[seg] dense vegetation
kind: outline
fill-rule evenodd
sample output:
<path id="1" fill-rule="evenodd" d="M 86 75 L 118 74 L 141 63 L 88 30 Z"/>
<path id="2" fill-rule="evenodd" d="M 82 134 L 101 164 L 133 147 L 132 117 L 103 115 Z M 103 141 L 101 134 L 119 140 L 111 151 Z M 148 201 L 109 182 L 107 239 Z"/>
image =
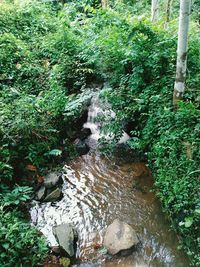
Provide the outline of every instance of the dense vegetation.
<path id="1" fill-rule="evenodd" d="M 30 198 L 31 191 L 25 192 L 19 185 L 32 185 L 35 177 L 40 182 L 43 173 L 50 163 L 63 154 L 70 156 L 74 152 L 70 142 L 73 134 L 73 125 L 82 112 L 82 107 L 89 97 L 89 94 L 80 91 L 92 74 L 90 69 L 81 57 L 81 48 L 78 40 L 70 28 L 68 16 L 63 13 L 59 15 L 53 6 L 49 6 L 36 2 L 22 5 L 10 3 L 0 3 L 0 84 L 1 88 L 0 99 L 1 104 L 0 133 L 0 147 L 1 189 L 3 193 L 0 198 L 2 215 L 0 221 L 1 230 L 0 237 L 1 243 L 0 266 L 13 266 L 14 261 L 19 267 L 22 262 L 26 267 L 41 260 L 46 250 L 43 240 L 39 238 L 36 230 L 31 228 L 28 223 L 23 220 L 24 214 L 23 202 Z M 65 148 L 62 147 L 62 140 L 65 140 Z M 6 201 L 9 195 L 10 202 Z"/>
<path id="2" fill-rule="evenodd" d="M 100 1 L 71 1 L 63 7 L 60 3 L 43 3 L 35 1 L 21 5 L 7 1 L 0 4 L 0 98 L 1 104 L 0 115 L 0 139 L 1 197 L 0 266 L 13 266 L 14 261 L 17 267 L 22 263 L 27 267 L 41 261 L 47 251 L 43 240 L 38 234 L 23 218 L 25 203 L 31 197 L 31 188 L 23 185 L 31 185 L 33 177 L 39 180 L 49 165 L 62 156 L 70 157 L 74 152 L 72 144 L 75 122 L 81 115 L 90 94 L 86 89 L 88 84 L 95 79 L 108 81 L 109 85 L 101 91 L 102 98 L 110 102 L 116 114 L 116 119 L 107 125 L 107 129 L 115 134 L 115 141 L 108 145 L 114 147 L 125 125 L 129 125 L 130 140 L 129 144 L 132 149 L 145 153 L 155 178 L 155 190 L 171 220 L 172 225 L 182 239 L 182 246 L 189 255 L 194 266 L 200 265 L 200 240 L 199 236 L 200 208 L 199 196 L 200 128 L 200 103 L 199 99 L 200 69 L 200 38 L 197 17 L 198 3 L 195 3 L 190 32 L 187 87 L 184 99 L 175 111 L 172 104 L 172 96 L 175 71 L 178 9 L 175 0 L 173 18 L 166 31 L 164 27 L 164 12 L 159 21 L 153 24 L 148 20 L 150 7 L 148 1 L 141 1 L 137 4 L 126 1 L 112 1 L 110 9 L 100 9 Z M 28 181 L 21 176 L 32 179 Z"/>

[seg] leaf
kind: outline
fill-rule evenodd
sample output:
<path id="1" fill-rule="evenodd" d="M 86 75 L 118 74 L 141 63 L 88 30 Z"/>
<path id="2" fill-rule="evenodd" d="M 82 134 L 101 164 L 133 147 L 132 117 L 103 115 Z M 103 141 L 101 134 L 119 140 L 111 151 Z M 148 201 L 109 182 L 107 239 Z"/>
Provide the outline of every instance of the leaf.
<path id="1" fill-rule="evenodd" d="M 60 156 L 62 153 L 62 151 L 58 149 L 54 149 L 52 150 L 47 154 L 55 156 Z"/>
<path id="2" fill-rule="evenodd" d="M 200 215 L 200 209 L 195 209 L 195 214 Z"/>
<path id="3" fill-rule="evenodd" d="M 9 243 L 5 243 L 1 245 L 3 246 L 6 250 L 9 248 Z"/>
<path id="4" fill-rule="evenodd" d="M 191 217 L 187 217 L 185 220 L 185 227 L 188 228 L 193 224 L 193 218 Z"/>
<path id="5" fill-rule="evenodd" d="M 105 247 L 102 248 L 98 251 L 103 255 L 107 254 L 108 251 L 107 250 Z"/>
<path id="6" fill-rule="evenodd" d="M 30 171 L 37 171 L 37 169 L 34 165 L 28 164 L 27 166 L 26 164 L 26 169 Z"/>

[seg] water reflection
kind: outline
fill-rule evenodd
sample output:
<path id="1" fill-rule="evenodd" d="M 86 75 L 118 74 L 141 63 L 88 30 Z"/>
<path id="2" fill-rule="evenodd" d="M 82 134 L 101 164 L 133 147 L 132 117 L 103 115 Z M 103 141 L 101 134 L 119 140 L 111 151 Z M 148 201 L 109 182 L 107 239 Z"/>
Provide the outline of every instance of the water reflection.
<path id="1" fill-rule="evenodd" d="M 97 153 L 92 153 L 76 159 L 68 166 L 64 166 L 63 177 L 64 181 L 63 190 L 64 197 L 61 201 L 54 203 L 37 204 L 31 211 L 32 217 L 36 218 L 35 223 L 40 230 L 47 236 L 49 241 L 52 245 L 56 245 L 56 241 L 51 231 L 52 226 L 68 222 L 73 224 L 78 233 L 79 239 L 78 244 L 77 257 L 84 261 L 95 259 L 100 260 L 99 266 L 153 266 L 188 267 L 189 263 L 182 253 L 176 249 L 178 243 L 176 235 L 170 230 L 168 222 L 162 212 L 159 203 L 155 197 L 150 191 L 153 182 L 151 175 L 146 167 L 143 163 L 134 163 L 119 165 L 109 159 L 100 157 Z M 105 229 L 116 217 L 130 224 L 136 231 L 140 240 L 140 244 L 137 249 L 131 256 L 107 261 L 105 256 L 101 253 L 102 238 Z M 91 266 L 96 266 L 93 262 Z"/>

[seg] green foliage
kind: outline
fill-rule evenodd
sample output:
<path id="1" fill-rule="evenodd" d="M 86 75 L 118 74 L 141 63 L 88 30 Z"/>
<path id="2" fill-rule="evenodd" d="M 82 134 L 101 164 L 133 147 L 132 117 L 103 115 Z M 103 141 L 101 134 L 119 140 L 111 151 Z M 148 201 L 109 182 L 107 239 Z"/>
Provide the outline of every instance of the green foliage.
<path id="1" fill-rule="evenodd" d="M 76 36 L 70 25 L 69 19 L 64 11 L 54 11 L 51 5 L 34 1 L 33 3 L 15 4 L 1 3 L 0 16 L 0 84 L 1 89 L 0 98 L 1 107 L 0 110 L 0 135 L 1 139 L 0 144 L 1 149 L 0 156 L 0 165 L 2 170 L 1 177 L 1 181 L 7 184 L 11 182 L 16 172 L 24 169 L 25 165 L 30 163 L 39 168 L 48 164 L 52 155 L 52 160 L 55 155 L 51 151 L 60 147 L 63 138 L 67 137 L 67 133 L 63 136 L 64 129 L 67 129 L 67 123 L 71 123 L 80 116 L 84 108 L 80 104 L 73 109 L 76 114 L 67 118 L 66 110 L 71 106 L 70 99 L 79 98 L 80 89 L 84 86 L 93 74 L 93 70 L 82 57 L 80 51 L 81 50 L 80 41 Z M 65 120 L 64 124 L 59 122 Z M 74 97 L 68 97 L 73 94 Z"/>
<path id="2" fill-rule="evenodd" d="M 66 119 L 69 120 L 73 118 L 79 118 L 80 114 L 81 111 L 81 113 L 83 112 L 85 107 L 87 107 L 90 102 L 92 95 L 92 93 L 88 91 L 86 91 L 84 92 L 78 96 L 78 97 L 74 95 L 70 95 L 68 98 L 68 102 L 65 108 L 64 114 Z"/>
<path id="3" fill-rule="evenodd" d="M 4 193 L 0 195 L 0 265 L 3 267 L 10 266 L 33 266 L 44 258 L 48 250 L 44 239 L 39 235 L 38 231 L 27 223 L 21 210 L 26 201 L 30 199 L 32 191 L 32 188 L 26 186 L 22 187 L 17 186 L 11 191 L 4 189 Z"/>
<path id="4" fill-rule="evenodd" d="M 10 266 L 33 266 L 39 262 L 43 259 L 47 252 L 47 248 L 45 242 L 43 238 L 39 236 L 37 230 L 31 227 L 28 223 L 24 221 L 23 217 L 18 212 L 14 211 L 3 212 L 1 209 L 0 214 L 1 217 L 0 222 L 0 265 L 3 267 Z"/>
<path id="5" fill-rule="evenodd" d="M 28 184 L 24 181 L 24 176 L 30 175 L 29 171 L 26 167 L 31 165 L 37 172 L 30 174 L 34 177 L 39 172 L 67 152 L 68 157 L 74 151 L 70 142 L 74 138 L 70 131 L 71 125 L 82 115 L 88 98 L 82 94 L 81 90 L 93 75 L 93 69 L 82 56 L 80 40 L 76 36 L 69 20 L 67 13 L 58 8 L 54 8 L 51 3 L 43 3 L 39 1 L 14 2 L 4 1 L 0 3 L 0 167 L 1 171 L 0 178 L 2 194 L 0 198 L 0 243 L 0 266 L 33 266 L 42 261 L 47 252 L 47 248 L 43 238 L 39 236 L 37 231 L 29 225 L 24 215 L 27 211 L 26 203 L 30 198 L 31 188 L 18 186 L 13 189 L 13 184 Z M 61 146 L 65 138 L 65 148 Z"/>
<path id="6" fill-rule="evenodd" d="M 9 207 L 11 205 L 18 205 L 22 203 L 23 202 L 25 202 L 30 199 L 30 195 L 32 192 L 32 188 L 27 186 L 19 187 L 20 186 L 16 187 L 10 192 L 5 193 L 2 195 L 0 195 L 1 203 L 1 209 L 4 208 Z"/>

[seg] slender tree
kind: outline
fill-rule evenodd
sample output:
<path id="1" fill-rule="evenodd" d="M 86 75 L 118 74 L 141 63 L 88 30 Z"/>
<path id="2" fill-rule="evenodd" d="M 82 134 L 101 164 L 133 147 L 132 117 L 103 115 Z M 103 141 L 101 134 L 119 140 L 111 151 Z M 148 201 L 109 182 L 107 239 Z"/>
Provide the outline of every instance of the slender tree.
<path id="1" fill-rule="evenodd" d="M 178 101 L 182 99 L 185 89 L 185 80 L 186 76 L 187 60 L 188 40 L 189 24 L 190 15 L 191 11 L 191 0 L 180 0 L 180 10 L 179 21 L 178 42 L 177 54 L 176 73 L 176 77 L 174 87 L 173 102 L 176 107 Z"/>
<path id="2" fill-rule="evenodd" d="M 158 19 L 159 5 L 159 0 L 151 0 L 151 21 L 153 22 L 157 20 Z"/>
<path id="3" fill-rule="evenodd" d="M 171 8 L 173 0 L 167 0 L 166 16 L 166 23 L 168 24 L 170 20 L 171 14 Z"/>

